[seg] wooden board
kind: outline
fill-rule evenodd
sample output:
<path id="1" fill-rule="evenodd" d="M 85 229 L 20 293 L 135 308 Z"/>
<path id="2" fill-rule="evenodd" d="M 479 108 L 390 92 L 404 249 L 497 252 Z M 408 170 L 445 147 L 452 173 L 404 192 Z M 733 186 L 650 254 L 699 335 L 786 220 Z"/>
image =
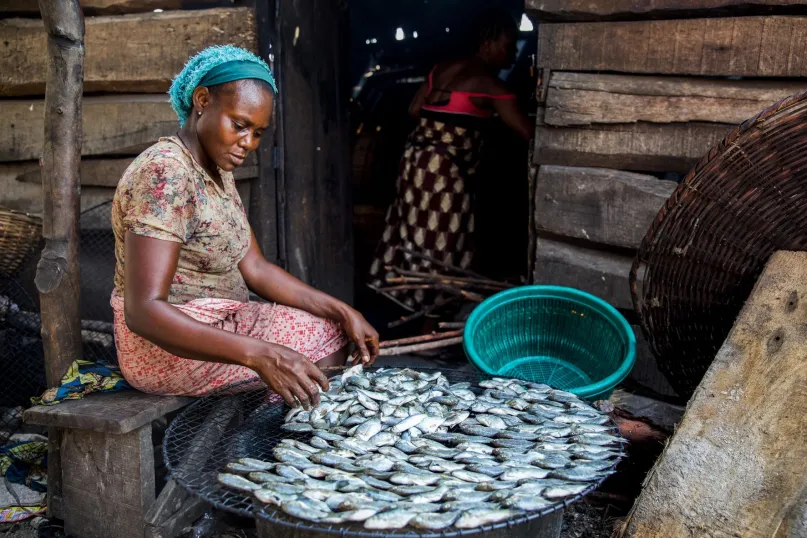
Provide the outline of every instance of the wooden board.
<path id="1" fill-rule="evenodd" d="M 807 334 L 804 330 L 804 320 L 807 315 L 807 253 L 778 252 L 772 257 L 713 362 L 689 403 L 686 413 L 675 434 L 648 478 L 644 489 L 625 523 L 621 536 L 679 538 L 695 536 L 741 537 L 804 536 L 794 526 L 791 510 L 796 507 L 804 518 L 804 501 L 807 488 L 807 376 Z"/>
<path id="2" fill-rule="evenodd" d="M 535 223 L 537 229 L 568 237 L 634 249 L 638 247 L 661 207 L 676 187 L 678 183 L 658 179 L 654 177 L 611 169 L 570 167 L 544 165 L 539 168 L 535 194 Z"/>
<path id="3" fill-rule="evenodd" d="M 525 0 L 525 7 L 530 15 L 539 20 L 566 21 L 581 21 L 627 19 L 659 17 L 673 18 L 698 16 L 733 15 L 740 13 L 763 13 L 770 10 L 802 12 L 804 5 L 802 0 Z"/>
<path id="4" fill-rule="evenodd" d="M 559 72 L 553 72 L 550 79 L 544 123 L 555 126 L 584 125 L 595 123 L 628 123 L 642 121 L 658 123 L 693 122 L 741 123 L 778 101 L 802 90 L 805 86 L 800 82 L 715 80 L 710 79 Z"/>
<path id="5" fill-rule="evenodd" d="M 82 155 L 136 155 L 163 136 L 174 134 L 178 129 L 177 119 L 167 100 L 167 95 L 135 95 L 131 96 L 109 96 L 85 98 L 83 104 L 83 132 Z M 44 101 L 10 100 L 0 100 L 0 161 L 38 160 L 42 153 L 44 126 Z"/>
<path id="6" fill-rule="evenodd" d="M 553 71 L 601 71 L 691 75 L 766 77 L 802 77 L 807 75 L 807 17 L 790 17 L 773 16 L 622 22 L 541 24 L 538 31 L 539 39 L 538 68 L 549 68 Z"/>
<path id="7" fill-rule="evenodd" d="M 212 7 L 229 7 L 233 5 L 233 0 L 78 0 L 85 15 L 114 14 L 141 12 L 149 12 L 155 9 L 172 10 L 187 8 Z M 39 15 L 38 0 L 3 0 L 0 4 L 0 15 Z"/>
<path id="8" fill-rule="evenodd" d="M 340 92 L 347 87 L 344 70 L 347 29 L 346 12 L 332 0 L 301 0 L 294 2 L 281 2 L 279 14 L 279 87 L 282 93 L 279 112 L 282 129 L 282 144 L 279 150 L 278 221 L 285 224 L 278 250 L 290 273 L 315 287 L 351 303 L 354 283 L 352 217 L 347 115 L 344 105 L 348 96 Z"/>
<path id="9" fill-rule="evenodd" d="M 147 394 L 132 390 L 120 391 L 122 392 L 92 394 L 80 400 L 70 400 L 55 406 L 35 406 L 25 411 L 23 418 L 26 423 L 47 426 L 116 434 L 128 433 L 190 403 L 194 399 L 186 397 L 160 396 Z"/>
<path id="10" fill-rule="evenodd" d="M 536 125 L 534 163 L 547 164 L 602 167 L 638 171 L 676 172 L 685 173 L 713 146 L 725 137 L 733 125 L 696 122 L 668 124 L 655 124 L 641 122 L 632 124 L 598 124 L 582 127 L 555 127 Z"/>
<path id="11" fill-rule="evenodd" d="M 165 92 L 169 87 L 172 79 L 182 68 L 190 56 L 210 45 L 231 44 L 253 50 L 257 48 L 254 14 L 251 8 L 217 8 L 217 9 L 126 15 L 114 17 L 91 17 L 86 19 L 84 89 L 88 92 Z M 42 95 L 47 72 L 46 38 L 42 22 L 35 19 L 0 19 L 0 32 L 6 44 L 0 57 L 0 96 Z"/>
<path id="12" fill-rule="evenodd" d="M 122 435 L 108 435 L 101 433 L 76 430 L 64 430 L 61 449 L 63 482 L 65 533 L 84 538 L 105 538 L 113 536 L 123 538 L 140 538 L 144 537 L 145 523 L 144 517 L 155 496 L 155 472 L 151 425 L 147 425 L 136 430 Z"/>
<path id="13" fill-rule="evenodd" d="M 124 172 L 135 157 L 112 159 L 83 159 L 80 166 L 81 183 L 82 187 L 102 187 L 115 188 Z M 41 184 L 40 169 L 37 162 L 23 162 L 0 164 L 0 178 L 7 178 L 20 182 Z M 249 154 L 243 165 L 233 170 L 234 179 L 239 182 L 257 177 L 257 166 L 254 154 Z"/>
<path id="14" fill-rule="evenodd" d="M 533 278 L 534 284 L 551 284 L 577 288 L 597 296 L 618 308 L 625 309 L 633 309 L 630 293 L 628 278 L 633 259 L 627 256 L 589 249 L 549 239 L 537 238 L 535 252 L 536 258 Z"/>

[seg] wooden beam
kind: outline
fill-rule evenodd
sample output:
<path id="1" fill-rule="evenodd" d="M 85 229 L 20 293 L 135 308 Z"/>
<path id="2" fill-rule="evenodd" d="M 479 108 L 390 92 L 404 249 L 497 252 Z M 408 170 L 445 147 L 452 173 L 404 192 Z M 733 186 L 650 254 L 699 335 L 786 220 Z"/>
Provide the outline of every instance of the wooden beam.
<path id="1" fill-rule="evenodd" d="M 592 242 L 634 249 L 638 247 L 661 207 L 677 186 L 676 182 L 661 180 L 650 176 L 609 169 L 570 167 L 544 165 L 539 168 L 535 194 L 535 221 L 537 229 L 563 236 L 586 240 Z"/>
<path id="2" fill-rule="evenodd" d="M 733 125 L 695 122 L 668 124 L 654 124 L 642 122 L 631 124 L 598 124 L 582 127 L 555 127 L 536 125 L 534 160 L 537 164 L 547 164 L 602 167 L 639 171 L 678 172 L 685 173 L 713 146 L 721 140 L 732 129 Z"/>
<path id="3" fill-rule="evenodd" d="M 788 537 L 803 536 L 807 465 L 807 394 L 807 336 L 802 327 L 807 312 L 807 252 L 777 252 L 771 258 L 725 341 L 689 403 L 683 419 L 654 469 L 649 474 L 645 487 L 624 524 L 621 536 L 678 538 L 698 536 Z M 793 519 L 793 508 L 801 515 Z"/>
<path id="4" fill-rule="evenodd" d="M 802 90 L 804 86 L 802 82 L 744 81 L 647 76 L 553 72 L 550 80 L 544 120 L 546 124 L 555 126 L 586 125 L 594 123 L 628 123 L 642 121 L 658 123 L 693 122 L 740 123 L 780 100 Z"/>
<path id="5" fill-rule="evenodd" d="M 618 308 L 633 309 L 628 278 L 633 259 L 628 256 L 589 249 L 549 239 L 538 238 L 536 242 L 536 258 L 533 278 L 534 284 L 549 284 L 573 287 L 597 296 Z"/>
<path id="6" fill-rule="evenodd" d="M 234 4 L 232 0 L 78 0 L 85 15 L 108 15 L 141 12 L 150 12 L 155 9 L 172 10 L 199 7 L 230 7 Z M 40 14 L 37 0 L 4 0 L 0 5 L 0 15 L 23 15 L 27 16 Z"/>
<path id="7" fill-rule="evenodd" d="M 279 11 L 276 0 L 256 0 L 255 11 L 258 22 L 258 44 L 260 56 L 265 59 L 272 69 L 280 92 L 274 96 L 271 130 L 270 136 L 264 136 L 257 152 L 258 158 L 257 179 L 251 187 L 250 204 L 248 208 L 249 220 L 262 254 L 269 260 L 287 270 L 285 246 L 285 217 L 282 207 L 285 199 L 283 146 L 283 105 L 285 98 L 282 62 L 277 60 L 284 54 L 283 41 L 279 38 L 280 24 L 278 17 Z"/>
<path id="8" fill-rule="evenodd" d="M 256 35 L 254 15 L 251 8 L 222 8 L 216 9 L 127 15 L 112 17 L 87 18 L 84 87 L 85 92 L 165 92 L 169 87 L 172 79 L 183 67 L 189 56 L 211 45 L 231 44 L 256 51 Z M 41 21 L 33 19 L 0 19 L 0 34 L 7 45 L 0 57 L 0 96 L 42 95 L 43 91 L 47 68 L 45 48 L 46 40 Z"/>
<path id="9" fill-rule="evenodd" d="M 47 383 L 49 387 L 58 386 L 71 363 L 82 358 L 82 348 L 79 301 L 80 285 L 78 252 L 79 240 L 79 166 L 81 150 L 82 79 L 84 56 L 84 21 L 77 0 L 40 0 L 40 6 L 44 25 L 48 32 L 47 49 L 48 79 L 44 110 L 44 147 L 42 151 L 44 204 L 43 235 L 45 243 L 37 268 L 35 282 L 40 298 L 42 333 Z"/>
<path id="10" fill-rule="evenodd" d="M 554 71 L 592 71 L 714 76 L 779 77 L 802 77 L 807 75 L 807 17 L 736 17 L 730 18 L 619 22 L 543 24 L 539 26 L 538 68 L 550 68 Z"/>
<path id="11" fill-rule="evenodd" d="M 537 20 L 561 21 L 623 20 L 641 18 L 675 18 L 746 14 L 763 14 L 773 10 L 777 12 L 803 12 L 803 0 L 526 0 L 525 6 L 529 14 Z"/>
<path id="12" fill-rule="evenodd" d="M 178 128 L 177 119 L 165 95 L 127 95 L 84 98 L 83 115 L 83 136 L 82 155 L 135 155 L 157 141 L 159 137 L 174 134 Z M 42 154 L 44 119 L 44 101 L 0 100 L 0 161 L 19 161 L 39 159 Z"/>
<path id="13" fill-rule="evenodd" d="M 101 159 L 82 159 L 80 166 L 80 178 L 82 187 L 99 187 L 116 188 L 119 181 L 125 170 L 133 162 L 134 156 L 125 158 Z M 0 163 L 0 182 L 7 180 L 20 182 L 41 184 L 41 172 L 38 162 Z M 254 154 L 249 154 L 243 165 L 233 170 L 234 179 L 238 182 L 247 181 L 257 177 L 257 164 Z"/>
<path id="14" fill-rule="evenodd" d="M 332 0 L 301 0 L 294 2 L 279 2 L 279 11 L 281 50 L 280 56 L 283 144 L 280 153 L 285 171 L 278 205 L 283 208 L 285 229 L 285 256 L 289 272 L 302 280 L 345 301 L 353 301 L 353 257 L 352 214 L 350 190 L 347 121 L 344 105 L 347 86 L 344 74 L 347 27 L 345 4 Z"/>

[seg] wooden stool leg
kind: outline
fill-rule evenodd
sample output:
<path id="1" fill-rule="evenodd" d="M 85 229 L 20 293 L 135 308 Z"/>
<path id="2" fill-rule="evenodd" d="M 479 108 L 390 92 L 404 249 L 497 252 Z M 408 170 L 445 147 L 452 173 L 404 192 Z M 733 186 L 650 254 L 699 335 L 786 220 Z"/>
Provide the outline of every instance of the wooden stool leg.
<path id="1" fill-rule="evenodd" d="M 63 430 L 61 444 L 62 486 L 65 528 L 66 533 L 83 538 L 144 538 L 145 515 L 155 498 L 154 461 L 151 434 L 151 423 L 125 434 L 111 434 L 71 429 Z"/>

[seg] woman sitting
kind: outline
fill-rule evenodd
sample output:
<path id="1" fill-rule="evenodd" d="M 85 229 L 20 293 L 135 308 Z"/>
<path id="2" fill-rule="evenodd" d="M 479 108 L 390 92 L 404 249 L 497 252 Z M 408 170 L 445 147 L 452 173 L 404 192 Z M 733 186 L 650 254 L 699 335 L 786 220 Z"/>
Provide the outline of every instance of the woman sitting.
<path id="1" fill-rule="evenodd" d="M 243 163 L 248 153 L 257 150 L 262 135 L 269 129 L 276 86 L 270 70 L 262 60 L 246 50 L 227 46 L 208 48 L 191 59 L 175 79 L 169 93 L 181 127 L 176 136 L 163 138 L 139 155 L 126 170 L 115 193 L 112 216 L 117 264 L 112 304 L 115 315 L 115 336 L 120 368 L 126 380 L 138 390 L 156 394 L 201 396 L 235 385 L 254 388 L 248 381 L 263 382 L 290 404 L 317 405 L 320 386 L 325 391 L 329 383 L 318 366 L 342 365 L 346 362 L 350 340 L 357 346 L 362 362 L 373 363 L 378 351 L 378 335 L 359 312 L 342 302 L 299 281 L 262 257 L 234 183 L 232 171 Z M 248 301 L 250 289 L 269 303 Z"/>

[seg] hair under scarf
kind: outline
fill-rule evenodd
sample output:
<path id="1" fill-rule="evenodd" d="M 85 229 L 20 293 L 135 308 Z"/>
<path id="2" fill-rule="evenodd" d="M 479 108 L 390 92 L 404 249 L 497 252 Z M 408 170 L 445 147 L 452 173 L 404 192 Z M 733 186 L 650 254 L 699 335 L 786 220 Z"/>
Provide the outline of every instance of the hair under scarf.
<path id="1" fill-rule="evenodd" d="M 174 79 L 168 92 L 171 105 L 178 117 L 180 126 L 184 125 L 193 108 L 192 99 L 193 91 L 200 86 L 213 86 L 237 80 L 251 78 L 265 81 L 270 85 L 273 91 L 277 92 L 276 84 L 270 68 L 262 59 L 245 49 L 229 45 L 208 47 L 189 59 L 183 69 Z"/>

